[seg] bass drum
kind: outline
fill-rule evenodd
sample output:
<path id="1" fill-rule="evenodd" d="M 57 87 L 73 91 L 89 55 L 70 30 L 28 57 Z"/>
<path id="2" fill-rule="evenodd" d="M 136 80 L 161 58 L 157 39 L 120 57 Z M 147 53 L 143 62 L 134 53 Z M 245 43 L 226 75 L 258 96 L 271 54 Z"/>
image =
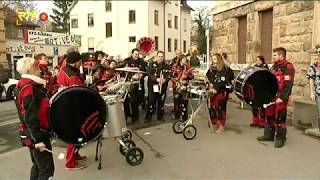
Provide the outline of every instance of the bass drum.
<path id="1" fill-rule="evenodd" d="M 53 96 L 50 100 L 50 124 L 53 131 L 58 138 L 67 143 L 72 144 L 81 144 L 86 143 L 93 140 L 100 135 L 103 131 L 106 120 L 107 111 L 105 102 L 97 92 L 87 87 L 79 86 L 74 86 L 62 90 Z"/>
<path id="2" fill-rule="evenodd" d="M 247 67 L 242 70 L 238 75 L 235 81 L 235 93 L 237 97 L 244 101 L 248 104 L 253 107 L 263 107 L 263 104 L 267 104 L 271 102 L 276 95 L 278 88 L 277 78 L 268 70 L 259 68 L 257 67 Z"/>

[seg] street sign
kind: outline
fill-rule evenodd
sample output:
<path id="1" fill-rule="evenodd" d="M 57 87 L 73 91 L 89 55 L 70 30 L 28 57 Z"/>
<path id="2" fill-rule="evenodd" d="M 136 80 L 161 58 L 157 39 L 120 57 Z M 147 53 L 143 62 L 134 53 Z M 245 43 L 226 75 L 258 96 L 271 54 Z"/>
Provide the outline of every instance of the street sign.
<path id="1" fill-rule="evenodd" d="M 57 55 L 58 55 L 58 47 L 53 47 L 53 49 L 54 53 L 52 54 Z"/>

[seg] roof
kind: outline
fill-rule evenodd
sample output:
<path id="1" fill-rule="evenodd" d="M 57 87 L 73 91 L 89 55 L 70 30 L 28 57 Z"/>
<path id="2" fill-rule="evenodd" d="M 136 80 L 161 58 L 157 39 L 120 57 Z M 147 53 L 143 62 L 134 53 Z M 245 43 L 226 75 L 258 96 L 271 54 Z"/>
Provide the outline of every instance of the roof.
<path id="1" fill-rule="evenodd" d="M 182 7 L 186 8 L 193 11 L 195 10 L 188 5 L 186 0 L 181 0 L 181 3 Z"/>

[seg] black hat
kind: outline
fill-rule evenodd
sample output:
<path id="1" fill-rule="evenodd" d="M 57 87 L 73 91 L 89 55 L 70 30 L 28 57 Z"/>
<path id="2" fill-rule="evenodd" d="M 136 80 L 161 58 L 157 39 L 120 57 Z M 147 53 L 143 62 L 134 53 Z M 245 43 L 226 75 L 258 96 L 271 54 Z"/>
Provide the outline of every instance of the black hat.
<path id="1" fill-rule="evenodd" d="M 67 55 L 67 63 L 73 64 L 81 60 L 81 56 L 79 52 L 69 52 Z"/>

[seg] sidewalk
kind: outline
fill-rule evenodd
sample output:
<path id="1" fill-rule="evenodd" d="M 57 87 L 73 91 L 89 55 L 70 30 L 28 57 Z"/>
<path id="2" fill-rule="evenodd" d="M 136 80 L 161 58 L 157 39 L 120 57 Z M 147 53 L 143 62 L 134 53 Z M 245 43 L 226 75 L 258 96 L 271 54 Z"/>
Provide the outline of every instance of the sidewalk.
<path id="1" fill-rule="evenodd" d="M 293 127 L 288 128 L 287 142 L 284 148 L 276 149 L 273 147 L 273 143 L 260 143 L 256 141 L 256 137 L 262 135 L 263 129 L 249 127 L 251 112 L 247 110 L 240 109 L 238 104 L 228 103 L 228 113 L 227 128 L 224 134 L 218 135 L 212 134 L 207 132 L 208 128 L 204 113 L 194 121 L 198 131 L 197 137 L 193 140 L 187 142 L 180 133 L 180 135 L 174 134 L 172 130 L 172 123 L 163 124 L 136 131 L 158 151 L 165 157 L 158 159 L 152 151 L 141 141 L 133 135 L 133 139 L 136 143 L 144 152 L 145 157 L 143 163 L 134 167 L 127 164 L 125 157 L 120 154 L 119 149 L 119 145 L 115 140 L 111 139 L 104 140 L 102 149 L 103 153 L 102 166 L 102 170 L 97 170 L 97 164 L 94 160 L 95 147 L 96 143 L 92 143 L 81 149 L 81 154 L 87 155 L 89 159 L 86 163 L 88 168 L 81 170 L 68 171 L 64 169 L 64 161 L 60 161 L 55 158 L 55 165 L 56 167 L 54 179 L 62 180 L 77 179 L 85 180 L 94 179 L 166 179 L 285 179 L 320 179 L 319 169 L 320 165 L 319 156 L 320 145 L 319 140 L 303 135 L 302 131 L 298 130 Z M 0 180 L 24 179 L 28 179 L 31 165 L 28 149 L 22 148 L 11 152 L 0 155 L 0 167 L 1 171 L 0 176 Z M 54 147 L 54 151 L 59 152 L 64 152 L 66 148 Z M 152 134 L 145 135 L 146 131 Z"/>

